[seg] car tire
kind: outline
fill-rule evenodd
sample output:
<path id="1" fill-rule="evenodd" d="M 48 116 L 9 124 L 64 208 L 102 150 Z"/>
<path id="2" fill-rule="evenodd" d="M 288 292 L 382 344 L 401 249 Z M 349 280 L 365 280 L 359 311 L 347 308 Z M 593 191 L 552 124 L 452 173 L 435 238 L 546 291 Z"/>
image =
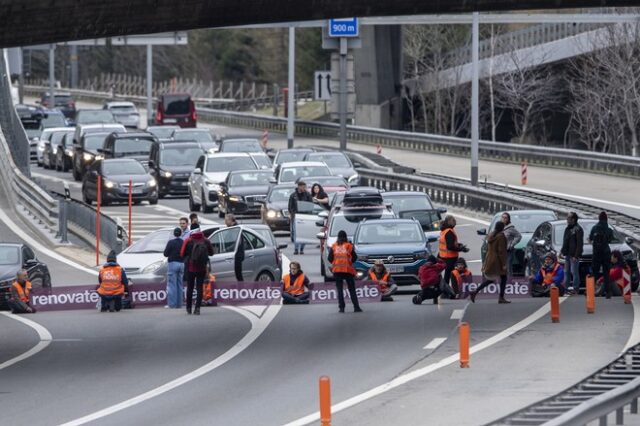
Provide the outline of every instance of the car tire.
<path id="1" fill-rule="evenodd" d="M 75 181 L 79 181 L 81 180 L 81 176 L 79 172 L 77 171 L 75 167 L 73 167 L 72 173 Z"/>
<path id="2" fill-rule="evenodd" d="M 263 271 L 257 276 L 256 281 L 257 282 L 274 282 L 275 280 L 272 274 L 268 271 Z"/>
<path id="3" fill-rule="evenodd" d="M 152 205 L 157 205 L 158 203 L 158 196 L 157 196 L 155 197 L 154 197 L 150 199 L 149 200 L 149 204 Z"/>
<path id="4" fill-rule="evenodd" d="M 46 288 L 51 288 L 51 277 L 49 272 L 47 272 L 43 281 L 43 287 Z"/>
<path id="5" fill-rule="evenodd" d="M 193 212 L 194 211 L 199 211 L 200 209 L 200 205 L 195 203 L 194 201 L 191 193 L 189 193 L 189 210 Z"/>
<path id="6" fill-rule="evenodd" d="M 205 200 L 205 196 L 203 192 L 201 195 L 202 204 L 201 206 L 203 213 L 212 213 L 214 209 L 213 207 L 207 206 L 206 202 L 203 200 Z"/>
<path id="7" fill-rule="evenodd" d="M 84 203 L 89 204 L 87 205 L 92 205 L 92 203 L 93 201 L 89 198 L 87 193 L 86 192 L 84 188 L 82 190 L 82 196 Z"/>

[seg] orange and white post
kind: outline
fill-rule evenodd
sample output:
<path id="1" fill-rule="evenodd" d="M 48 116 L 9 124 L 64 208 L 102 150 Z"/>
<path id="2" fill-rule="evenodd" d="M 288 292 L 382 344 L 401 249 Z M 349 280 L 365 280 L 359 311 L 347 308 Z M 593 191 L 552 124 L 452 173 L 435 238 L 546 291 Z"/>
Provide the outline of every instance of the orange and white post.
<path id="1" fill-rule="evenodd" d="M 588 314 L 593 314 L 595 311 L 595 280 L 593 275 L 588 275 L 586 279 L 586 309 Z"/>
<path id="2" fill-rule="evenodd" d="M 550 291 L 550 301 L 551 315 L 551 319 L 553 323 L 559 323 L 560 321 L 559 293 L 558 287 L 552 284 Z"/>
<path id="3" fill-rule="evenodd" d="M 97 179 L 96 206 L 97 204 L 96 213 L 96 226 L 95 224 L 96 232 L 96 266 L 100 265 L 100 242 L 101 226 L 100 228 L 101 222 L 101 211 L 102 185 L 102 177 L 99 175 Z"/>
<path id="4" fill-rule="evenodd" d="M 128 246 L 131 246 L 132 240 L 132 206 L 133 202 L 132 198 L 133 192 L 133 187 L 132 180 L 129 180 L 128 195 Z"/>
<path id="5" fill-rule="evenodd" d="M 322 376 L 319 380 L 320 411 L 321 426 L 331 426 L 331 406 L 330 383 L 330 378 L 327 376 Z"/>
<path id="6" fill-rule="evenodd" d="M 630 304 L 632 299 L 631 278 L 630 273 L 628 269 L 624 268 L 623 271 L 623 282 L 624 284 L 623 289 L 623 293 L 624 303 L 626 304 Z"/>
<path id="7" fill-rule="evenodd" d="M 382 153 L 382 146 L 379 144 L 377 144 L 376 147 L 376 153 L 379 155 L 383 154 Z"/>
<path id="8" fill-rule="evenodd" d="M 527 163 L 526 161 L 522 161 L 521 164 L 521 185 L 527 185 L 527 178 L 528 180 L 527 174 L 528 170 Z"/>
<path id="9" fill-rule="evenodd" d="M 469 368 L 470 350 L 470 325 L 466 322 L 462 322 L 459 326 L 459 335 L 460 357 L 460 368 Z"/>
<path id="10" fill-rule="evenodd" d="M 261 145 L 264 150 L 268 149 L 267 148 L 269 136 L 269 133 L 267 129 L 264 129 L 262 134 Z"/>

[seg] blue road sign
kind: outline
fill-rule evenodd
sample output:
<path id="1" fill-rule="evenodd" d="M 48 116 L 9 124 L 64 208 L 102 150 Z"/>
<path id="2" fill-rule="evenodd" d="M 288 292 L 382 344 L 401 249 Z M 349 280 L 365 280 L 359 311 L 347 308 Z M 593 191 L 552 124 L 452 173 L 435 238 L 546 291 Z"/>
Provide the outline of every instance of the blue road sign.
<path id="1" fill-rule="evenodd" d="M 329 32 L 328 30 L 329 37 L 358 37 L 359 33 L 358 18 L 351 18 L 331 19 L 329 21 Z"/>

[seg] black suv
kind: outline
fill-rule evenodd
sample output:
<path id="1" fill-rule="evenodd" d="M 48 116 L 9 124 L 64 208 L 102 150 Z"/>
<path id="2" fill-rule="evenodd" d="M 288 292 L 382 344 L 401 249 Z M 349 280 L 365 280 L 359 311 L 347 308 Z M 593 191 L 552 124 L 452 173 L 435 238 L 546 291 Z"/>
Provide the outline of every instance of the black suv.
<path id="1" fill-rule="evenodd" d="M 156 142 L 152 145 L 149 160 L 149 172 L 157 180 L 159 187 L 159 197 L 162 198 L 168 195 L 180 195 L 184 196 L 188 195 L 188 182 L 190 174 L 194 169 L 199 157 L 204 153 L 199 143 L 194 142 Z"/>
<path id="2" fill-rule="evenodd" d="M 149 157 L 152 145 L 157 142 L 156 137 L 149 133 L 145 132 L 128 132 L 124 133 L 116 132 L 112 132 L 105 140 L 103 147 L 99 152 L 103 155 L 105 159 L 114 158 L 132 158 L 138 160 L 146 167 L 149 161 Z"/>
<path id="3" fill-rule="evenodd" d="M 76 181 L 82 180 L 87 170 L 95 160 L 102 158 L 98 151 L 102 149 L 105 140 L 110 133 L 102 132 L 96 133 L 85 133 L 73 147 L 74 151 L 72 169 L 73 176 Z"/>

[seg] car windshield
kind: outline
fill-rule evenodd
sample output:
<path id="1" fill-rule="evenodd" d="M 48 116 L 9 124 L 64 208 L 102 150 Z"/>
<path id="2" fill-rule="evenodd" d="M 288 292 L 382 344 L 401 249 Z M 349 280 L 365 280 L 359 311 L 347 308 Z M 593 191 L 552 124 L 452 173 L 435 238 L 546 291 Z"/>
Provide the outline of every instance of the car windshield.
<path id="1" fill-rule="evenodd" d="M 176 128 L 172 126 L 169 126 L 165 127 L 160 127 L 148 128 L 147 131 L 155 136 L 160 139 L 167 139 L 171 137 Z"/>
<path id="2" fill-rule="evenodd" d="M 392 203 L 392 207 L 393 211 L 397 214 L 404 211 L 427 210 L 433 209 L 433 206 L 430 201 L 426 196 L 411 196 L 405 195 L 389 196 L 385 196 L 383 192 L 383 197 L 384 201 Z"/>
<path id="3" fill-rule="evenodd" d="M 54 144 L 59 145 L 64 137 L 67 136 L 67 144 L 69 143 L 70 139 L 74 132 L 75 131 L 72 130 L 68 131 L 60 131 L 54 132 L 52 133 L 50 138 L 49 138 L 52 144 Z"/>
<path id="4" fill-rule="evenodd" d="M 325 162 L 329 167 L 342 168 L 348 168 L 352 167 L 350 163 L 343 153 L 338 153 L 331 154 L 325 153 L 314 153 L 307 156 L 307 161 L 312 161 Z"/>
<path id="5" fill-rule="evenodd" d="M 87 124 L 110 123 L 114 123 L 115 121 L 113 115 L 110 111 L 106 110 L 81 110 L 77 112 L 76 124 Z"/>
<path id="6" fill-rule="evenodd" d="M 102 148 L 106 137 L 105 135 L 87 135 L 89 136 L 85 136 L 84 141 L 86 150 L 95 151 Z"/>
<path id="7" fill-rule="evenodd" d="M 40 136 L 42 132 L 42 131 L 38 124 L 38 127 L 33 128 L 28 126 L 25 126 L 25 131 L 29 139 L 32 139 Z"/>
<path id="8" fill-rule="evenodd" d="M 270 159 L 265 155 L 252 155 L 252 157 L 257 164 L 260 169 L 271 169 L 272 165 Z"/>
<path id="9" fill-rule="evenodd" d="M 159 230 L 148 235 L 130 246 L 126 253 L 163 253 L 168 241 L 174 238 L 173 235 L 172 230 Z"/>
<path id="10" fill-rule="evenodd" d="M 160 152 L 160 164 L 166 166 L 195 166 L 198 159 L 202 154 L 202 150 L 197 147 L 188 147 L 184 148 L 178 147 L 172 147 L 170 148 L 166 148 Z"/>
<path id="11" fill-rule="evenodd" d="M 124 128 L 120 125 L 116 126 L 104 126 L 90 127 L 82 129 L 82 135 L 80 136 L 84 135 L 96 133 L 102 133 L 121 132 L 125 132 Z"/>
<path id="12" fill-rule="evenodd" d="M 312 176 L 325 176 L 331 174 L 327 166 L 298 166 L 296 167 L 291 167 L 283 168 L 280 173 L 280 182 L 295 182 L 298 178 L 302 178 Z"/>
<path id="13" fill-rule="evenodd" d="M 19 263 L 19 248 L 15 246 L 0 246 L 0 265 L 13 265 Z"/>
<path id="14" fill-rule="evenodd" d="M 272 191 L 269 197 L 269 202 L 287 202 L 292 192 L 296 189 L 292 187 L 293 188 L 280 188 L 272 190 Z"/>
<path id="15" fill-rule="evenodd" d="M 135 161 L 107 161 L 103 163 L 103 173 L 108 176 L 113 175 L 138 175 L 147 173 L 144 167 L 139 162 Z"/>
<path id="16" fill-rule="evenodd" d="M 67 106 L 73 102 L 73 101 L 70 95 L 56 95 L 58 94 L 54 95 L 54 103 L 56 107 L 61 106 Z"/>
<path id="17" fill-rule="evenodd" d="M 114 153 L 114 157 L 123 157 L 127 155 L 148 155 L 151 149 L 152 141 L 148 139 L 134 138 L 125 138 L 121 139 L 117 139 L 115 142 Z"/>
<path id="18" fill-rule="evenodd" d="M 230 140 L 224 141 L 221 147 L 221 152 L 264 152 L 258 141 L 254 139 L 241 139 L 237 140 Z"/>
<path id="19" fill-rule="evenodd" d="M 184 141 L 207 142 L 214 142 L 214 138 L 209 131 L 182 130 L 180 131 L 175 131 L 172 136 L 174 140 L 179 141 Z"/>
<path id="20" fill-rule="evenodd" d="M 323 188 L 330 187 L 348 187 L 347 183 L 342 177 L 337 176 L 335 177 L 313 178 L 307 184 L 312 186 L 317 183 L 320 184 Z"/>
<path id="21" fill-rule="evenodd" d="M 277 165 L 288 162 L 302 161 L 304 158 L 310 151 L 282 151 L 279 152 L 275 161 Z"/>
<path id="22" fill-rule="evenodd" d="M 361 225 L 357 235 L 356 243 L 361 244 L 384 244 L 407 243 L 419 243 L 424 241 L 424 234 L 420 226 L 415 223 L 381 223 L 367 224 L 365 223 Z"/>
<path id="23" fill-rule="evenodd" d="M 540 224 L 546 221 L 551 221 L 556 220 L 556 216 L 552 213 L 529 213 L 525 214 L 523 213 L 509 212 L 511 218 L 511 222 L 520 233 L 533 233 Z M 492 232 L 498 220 L 500 221 L 501 215 L 497 215 L 492 222 L 489 231 Z"/>
<path id="24" fill-rule="evenodd" d="M 206 172 L 227 172 L 235 170 L 254 170 L 257 168 L 253 160 L 247 156 L 240 157 L 213 157 L 208 160 Z"/>
<path id="25" fill-rule="evenodd" d="M 554 226 L 554 245 L 562 246 L 563 242 L 564 231 L 566 228 L 566 224 L 561 224 Z M 579 224 L 582 228 L 584 232 L 584 244 L 587 245 L 589 244 L 588 239 L 592 229 L 597 222 L 579 222 Z M 613 232 L 613 239 L 610 244 L 622 244 L 624 241 L 620 234 L 613 228 L 610 225 L 609 227 Z"/>
<path id="26" fill-rule="evenodd" d="M 250 186 L 269 185 L 269 180 L 272 176 L 272 173 L 268 172 L 242 172 L 244 173 L 231 174 L 230 179 L 229 186 L 234 187 Z"/>
<path id="27" fill-rule="evenodd" d="M 163 98 L 164 109 L 166 115 L 185 115 L 190 113 L 190 95 L 165 95 Z"/>
<path id="28" fill-rule="evenodd" d="M 114 113 L 136 113 L 137 111 L 134 105 L 113 105 L 108 108 Z"/>
<path id="29" fill-rule="evenodd" d="M 45 128 L 58 127 L 62 127 L 66 126 L 66 122 L 63 114 L 56 113 L 48 113 L 46 118 L 43 118 L 41 122 L 43 127 Z"/>
<path id="30" fill-rule="evenodd" d="M 339 230 L 344 230 L 349 237 L 353 236 L 358 225 L 362 221 L 366 219 L 372 220 L 381 218 L 383 214 L 383 209 L 358 213 L 354 212 L 351 212 L 347 215 L 336 215 L 333 219 L 330 228 L 329 236 L 337 237 Z"/>

